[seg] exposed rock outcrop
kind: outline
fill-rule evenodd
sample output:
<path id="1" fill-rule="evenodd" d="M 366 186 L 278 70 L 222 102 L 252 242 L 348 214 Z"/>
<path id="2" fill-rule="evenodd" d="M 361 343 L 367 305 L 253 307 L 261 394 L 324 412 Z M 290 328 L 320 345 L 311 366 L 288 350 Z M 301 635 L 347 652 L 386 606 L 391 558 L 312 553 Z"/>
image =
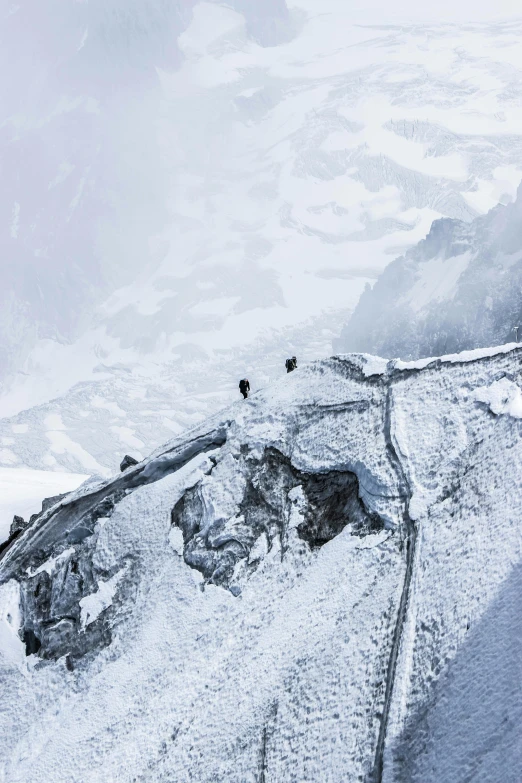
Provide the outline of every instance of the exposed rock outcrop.
<path id="1" fill-rule="evenodd" d="M 14 515 L 13 520 L 10 527 L 9 534 L 10 539 L 19 534 L 29 523 L 24 520 L 24 518 L 18 515 Z"/>
<path id="2" fill-rule="evenodd" d="M 139 464 L 137 460 L 133 457 L 129 455 L 125 455 L 123 459 L 120 464 L 120 471 L 123 472 L 128 469 L 128 468 L 136 465 Z"/>

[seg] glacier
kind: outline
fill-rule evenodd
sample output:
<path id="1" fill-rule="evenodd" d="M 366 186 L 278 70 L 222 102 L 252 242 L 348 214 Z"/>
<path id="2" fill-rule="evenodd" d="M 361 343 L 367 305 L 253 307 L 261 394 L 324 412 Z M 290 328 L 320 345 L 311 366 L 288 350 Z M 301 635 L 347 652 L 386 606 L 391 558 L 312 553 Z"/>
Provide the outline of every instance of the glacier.
<path id="1" fill-rule="evenodd" d="M 185 2 L 110 0 L 85 3 L 55 0 L 45 9 L 35 0 L 3 8 L 0 50 L 6 78 L 1 86 L 0 149 L 4 182 L 0 227 L 0 417 L 0 466 L 109 475 L 129 448 L 140 457 L 232 400 L 237 380 L 247 374 L 256 389 L 279 377 L 286 354 L 306 361 L 327 356 L 367 283 L 372 284 L 391 261 L 424 238 L 433 221 L 443 217 L 468 222 L 515 194 L 522 175 L 520 20 L 454 23 L 456 4 L 445 1 L 444 20 L 434 21 L 421 5 L 401 2 L 376 13 L 332 0 Z M 475 2 L 468 18 L 479 18 Z"/>
<path id="2" fill-rule="evenodd" d="M 9 751 L 0 757 L 0 780 L 24 783 L 35 775 L 60 783 L 104 783 L 132 781 L 329 782 L 517 783 L 522 766 L 521 605 L 520 477 L 522 464 L 521 347 L 510 345 L 414 362 L 381 359 L 367 354 L 339 355 L 310 364 L 197 424 L 118 476 L 90 481 L 59 500 L 3 546 L 0 558 L 0 732 Z"/>

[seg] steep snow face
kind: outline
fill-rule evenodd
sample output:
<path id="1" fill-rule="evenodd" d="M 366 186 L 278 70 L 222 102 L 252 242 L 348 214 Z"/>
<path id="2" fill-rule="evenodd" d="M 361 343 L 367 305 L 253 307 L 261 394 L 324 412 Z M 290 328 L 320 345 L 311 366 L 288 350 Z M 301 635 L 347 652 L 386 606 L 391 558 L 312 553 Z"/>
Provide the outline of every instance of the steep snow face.
<path id="1" fill-rule="evenodd" d="M 181 396 L 193 395 L 203 362 L 207 376 L 236 375 L 236 351 L 244 346 L 247 363 L 275 342 L 286 352 L 288 329 L 299 327 L 295 340 L 303 343 L 311 331 L 329 328 L 337 311 L 345 321 L 368 280 L 374 280 L 390 259 L 425 236 L 433 219 L 444 216 L 468 221 L 516 189 L 521 176 L 520 69 L 520 23 L 469 25 L 406 24 L 376 27 L 355 26 L 352 7 L 320 0 L 211 3 L 149 1 L 72 3 L 55 0 L 52 15 L 31 1 L 11 7 L 2 27 L 2 56 L 12 76 L 3 87 L 2 146 L 4 153 L 0 235 L 3 280 L 0 325 L 1 414 L 10 415 L 57 397 L 79 381 L 93 382 L 90 397 L 112 394 L 106 376 L 146 365 L 151 369 L 141 388 L 182 377 Z M 160 417 L 143 453 L 167 436 Z M 65 468 L 70 452 L 55 458 Z M 87 433 L 79 444 L 89 452 Z"/>
<path id="2" fill-rule="evenodd" d="M 514 203 L 499 206 L 468 224 L 452 220 L 435 221 L 427 238 L 388 266 L 375 285 L 364 292 L 352 316 L 335 345 L 338 350 L 362 350 L 411 359 L 514 341 L 517 335 L 513 327 L 518 327 L 518 338 L 522 336 L 522 187 Z"/>
<path id="3" fill-rule="evenodd" d="M 522 722 L 519 681 L 520 588 L 521 352 L 514 347 L 407 365 L 361 355 L 336 357 L 299 369 L 274 386 L 210 419 L 117 477 L 71 493 L 11 540 L 0 560 L 0 626 L 1 730 L 11 754 L 0 759 L 2 777 L 11 782 L 26 781 L 37 763 L 42 778 L 64 782 L 141 781 L 371 781 L 439 783 L 518 781 Z"/>

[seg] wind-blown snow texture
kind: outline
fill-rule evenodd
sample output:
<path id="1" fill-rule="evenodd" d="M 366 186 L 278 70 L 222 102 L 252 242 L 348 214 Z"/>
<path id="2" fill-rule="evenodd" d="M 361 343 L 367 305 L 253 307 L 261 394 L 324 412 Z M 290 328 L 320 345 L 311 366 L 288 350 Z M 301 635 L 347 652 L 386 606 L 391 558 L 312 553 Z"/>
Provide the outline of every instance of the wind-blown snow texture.
<path id="1" fill-rule="evenodd" d="M 426 239 L 389 265 L 374 286 L 364 292 L 340 339 L 333 342 L 337 350 L 362 350 L 385 356 L 412 359 L 516 341 L 514 327 L 518 326 L 518 337 L 522 340 L 522 186 L 514 203 L 497 207 L 469 224 L 449 219 L 436 221 Z"/>
<path id="2" fill-rule="evenodd" d="M 0 558 L 0 733 L 4 739 L 0 780 L 23 783 L 35 776 L 58 783 L 101 783 L 133 781 L 224 781 L 228 783 L 385 781 L 399 783 L 518 783 L 521 764 L 522 702 L 520 688 L 521 581 L 520 496 L 522 445 L 520 350 L 516 347 L 409 365 L 362 355 L 336 357 L 312 364 L 188 432 L 116 478 L 74 491 L 11 543 Z"/>
<path id="3" fill-rule="evenodd" d="M 188 425 L 220 408 L 246 373 L 257 389 L 276 376 L 287 355 L 297 354 L 301 361 L 328 355 L 367 281 L 374 281 L 389 261 L 426 236 L 433 220 L 442 216 L 468 221 L 514 193 L 522 175 L 521 22 L 481 24 L 418 23 L 406 8 L 407 23 L 387 24 L 394 9 L 405 10 L 405 3 L 381 3 L 383 14 L 362 14 L 351 3 L 328 0 L 232 0 L 228 3 L 152 0 L 112 0 L 85 2 L 27 0 L 4 8 L 0 29 L 3 70 L 0 151 L 3 157 L 0 245 L 3 284 L 0 293 L 0 416 L 30 415 L 2 424 L 2 437 L 13 439 L 11 424 L 29 426 L 0 451 L 0 464 L 93 473 L 113 470 L 122 450 L 145 454 Z M 98 406 L 100 398 L 121 409 L 123 416 Z M 62 415 L 63 428 L 48 425 L 49 415 Z M 433 12 L 449 19 L 439 2 Z"/>

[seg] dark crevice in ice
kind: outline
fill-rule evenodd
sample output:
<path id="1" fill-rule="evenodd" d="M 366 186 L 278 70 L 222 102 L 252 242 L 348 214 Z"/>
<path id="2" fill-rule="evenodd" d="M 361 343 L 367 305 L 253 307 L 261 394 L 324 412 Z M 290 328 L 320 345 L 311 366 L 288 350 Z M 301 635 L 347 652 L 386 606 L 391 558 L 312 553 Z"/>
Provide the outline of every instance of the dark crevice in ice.
<path id="1" fill-rule="evenodd" d="M 288 521 L 292 504 L 289 494 L 292 489 L 301 486 L 304 502 L 301 511 L 304 520 L 297 526 L 297 535 L 312 549 L 319 548 L 331 540 L 348 525 L 353 535 L 365 535 L 384 529 L 384 522 L 377 514 L 368 512 L 359 496 L 359 484 L 357 476 L 352 472 L 331 471 L 323 473 L 306 473 L 295 468 L 289 459 L 275 448 L 266 448 L 261 459 L 252 456 L 243 448 L 237 458 L 238 469 L 245 479 L 245 489 L 235 519 L 205 520 L 201 481 L 186 491 L 172 510 L 171 522 L 183 532 L 185 563 L 201 572 L 206 581 L 229 588 L 235 568 L 239 561 L 247 559 L 260 536 L 265 535 L 269 552 L 276 538 L 281 542 L 281 549 L 284 554 L 288 532 Z"/>

